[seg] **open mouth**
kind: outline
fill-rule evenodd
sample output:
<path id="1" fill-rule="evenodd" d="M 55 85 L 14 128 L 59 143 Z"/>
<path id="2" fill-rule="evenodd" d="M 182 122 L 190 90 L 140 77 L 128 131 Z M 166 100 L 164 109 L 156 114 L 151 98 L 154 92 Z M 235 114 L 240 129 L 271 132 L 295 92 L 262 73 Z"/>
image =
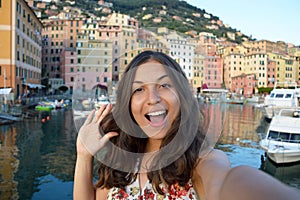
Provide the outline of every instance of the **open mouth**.
<path id="1" fill-rule="evenodd" d="M 150 123 L 150 125 L 154 126 L 158 126 L 162 125 L 165 121 L 167 114 L 167 110 L 162 110 L 160 111 L 151 112 L 146 114 L 145 115 L 145 116 Z"/>

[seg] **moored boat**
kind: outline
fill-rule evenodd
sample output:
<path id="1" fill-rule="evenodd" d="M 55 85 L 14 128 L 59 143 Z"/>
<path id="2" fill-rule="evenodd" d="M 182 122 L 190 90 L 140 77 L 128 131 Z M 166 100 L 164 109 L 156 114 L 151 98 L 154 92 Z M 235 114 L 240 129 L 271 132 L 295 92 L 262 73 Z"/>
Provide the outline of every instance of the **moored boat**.
<path id="1" fill-rule="evenodd" d="M 289 87 L 277 86 L 281 83 L 276 83 L 273 90 L 271 91 L 270 95 L 266 96 L 264 100 L 264 103 L 262 104 L 257 105 L 257 107 L 261 110 L 264 115 L 266 119 L 270 120 L 273 117 L 278 114 L 281 109 L 295 108 L 295 109 L 299 108 L 300 96 L 300 87 L 299 89 L 296 83 L 295 83 L 291 86 L 290 87 L 291 83 L 286 83 Z"/>
<path id="2" fill-rule="evenodd" d="M 274 116 L 271 122 L 265 138 L 260 141 L 260 145 L 265 151 L 267 155 L 270 159 L 276 163 L 291 163 L 300 161 L 300 109 L 282 109 L 278 114 Z"/>
<path id="3" fill-rule="evenodd" d="M 53 103 L 51 102 L 45 101 L 43 102 L 39 102 L 37 106 L 35 106 L 35 110 L 42 111 L 50 111 L 54 109 L 55 107 Z"/>
<path id="4" fill-rule="evenodd" d="M 247 103 L 263 103 L 264 101 L 264 97 L 258 95 L 254 95 L 252 96 L 247 98 Z"/>
<path id="5" fill-rule="evenodd" d="M 246 102 L 246 98 L 245 97 L 241 95 L 228 93 L 225 98 L 222 98 L 222 102 L 224 102 L 230 104 L 244 104 Z"/>
<path id="6" fill-rule="evenodd" d="M 101 106 L 106 105 L 110 103 L 110 101 L 108 97 L 109 96 L 102 95 L 100 96 L 95 100 L 94 105 L 95 109 L 96 109 L 98 110 Z"/>

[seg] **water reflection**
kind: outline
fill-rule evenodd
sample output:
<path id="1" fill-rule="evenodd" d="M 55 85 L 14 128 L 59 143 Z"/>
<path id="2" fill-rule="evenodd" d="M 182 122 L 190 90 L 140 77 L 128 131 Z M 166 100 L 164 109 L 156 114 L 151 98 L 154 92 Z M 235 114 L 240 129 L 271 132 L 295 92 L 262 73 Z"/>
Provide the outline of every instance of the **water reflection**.
<path id="1" fill-rule="evenodd" d="M 38 118 L 22 122 L 7 126 L 1 126 L 0 170 L 1 175 L 0 192 L 1 199 L 31 199 L 33 195 L 41 190 L 40 186 L 44 183 L 42 177 L 50 175 L 60 180 L 60 182 L 72 182 L 74 169 L 75 156 L 75 141 L 76 133 L 74 130 L 73 121 L 71 112 L 57 111 L 53 111 L 50 116 L 51 118 L 43 123 L 41 121 L 43 116 L 42 112 Z M 72 188 L 68 188 L 69 192 Z"/>
<path id="2" fill-rule="evenodd" d="M 75 141 L 77 133 L 73 121 L 72 110 L 66 111 L 54 111 L 50 113 L 41 113 L 38 118 L 10 125 L 0 126 L 0 200 L 17 199 L 30 199 L 34 200 L 39 199 L 47 200 L 56 199 L 72 200 L 73 175 L 76 155 L 75 150 Z M 258 133 L 265 133 L 269 125 L 264 119 L 260 111 L 251 105 L 208 104 L 202 104 L 200 107 L 205 116 L 209 118 L 209 129 L 208 133 L 215 141 L 218 140 L 216 147 L 225 151 L 229 157 L 233 166 L 244 164 L 261 169 L 290 185 L 300 188 L 300 164 L 293 165 L 277 166 L 263 159 L 264 152 L 259 148 L 258 144 L 260 137 Z M 45 118 L 44 123 L 42 123 L 42 118 Z"/>
<path id="3" fill-rule="evenodd" d="M 263 159 L 260 169 L 275 177 L 285 183 L 297 188 L 300 188 L 300 164 L 299 162 L 295 164 L 275 164 L 268 158 L 264 158 L 266 159 Z"/>

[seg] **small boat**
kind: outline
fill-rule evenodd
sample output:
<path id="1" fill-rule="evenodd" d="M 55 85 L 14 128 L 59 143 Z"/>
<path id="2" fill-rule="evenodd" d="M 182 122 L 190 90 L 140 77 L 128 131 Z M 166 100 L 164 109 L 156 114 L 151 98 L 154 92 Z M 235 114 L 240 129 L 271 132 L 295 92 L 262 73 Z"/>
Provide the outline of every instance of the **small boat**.
<path id="1" fill-rule="evenodd" d="M 39 102 L 37 106 L 35 106 L 35 110 L 42 111 L 50 111 L 54 109 L 55 107 L 53 103 L 52 102 L 44 101 L 43 102 Z"/>
<path id="2" fill-rule="evenodd" d="M 246 98 L 244 96 L 236 94 L 232 94 L 228 93 L 225 98 L 222 99 L 222 102 L 229 104 L 244 104 L 246 102 Z"/>
<path id="3" fill-rule="evenodd" d="M 0 119 L 3 120 L 16 121 L 20 121 L 23 119 L 21 117 L 17 117 L 13 116 L 12 115 L 7 113 L 1 112 L 0 115 Z"/>
<path id="4" fill-rule="evenodd" d="M 266 154 L 270 159 L 276 163 L 291 163 L 295 162 L 300 161 L 300 109 L 281 109 L 278 115 L 274 116 L 271 122 L 265 138 L 260 141 L 260 146 L 265 150 Z"/>
<path id="5" fill-rule="evenodd" d="M 278 114 L 281 109 L 294 108 L 299 108 L 300 96 L 300 89 L 297 85 L 296 83 L 282 83 L 278 82 L 280 83 L 276 83 L 273 89 L 270 94 L 270 95 L 266 96 L 264 100 L 264 103 L 256 105 L 262 112 L 267 120 L 271 120 L 274 116 Z M 284 85 L 279 85 L 282 84 Z"/>
<path id="6" fill-rule="evenodd" d="M 253 96 L 247 98 L 247 103 L 260 103 L 264 102 L 264 98 L 261 96 L 257 95 L 253 95 Z"/>
<path id="7" fill-rule="evenodd" d="M 20 104 L 17 104 L 13 105 L 11 109 L 10 114 L 15 117 L 21 117 L 23 114 L 22 109 L 22 105 Z"/>
<path id="8" fill-rule="evenodd" d="M 94 106 L 97 111 L 102 105 L 106 105 L 110 103 L 110 101 L 108 97 L 109 96 L 103 95 L 99 96 L 96 100 L 95 99 Z"/>

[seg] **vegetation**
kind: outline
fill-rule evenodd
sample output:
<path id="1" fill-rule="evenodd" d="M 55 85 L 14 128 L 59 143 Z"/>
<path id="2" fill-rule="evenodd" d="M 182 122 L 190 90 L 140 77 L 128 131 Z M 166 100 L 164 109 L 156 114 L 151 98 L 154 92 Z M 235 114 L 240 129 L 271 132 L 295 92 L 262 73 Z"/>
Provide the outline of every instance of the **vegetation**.
<path id="1" fill-rule="evenodd" d="M 196 31 L 197 33 L 202 32 L 208 32 L 212 33 L 218 37 L 226 37 L 227 32 L 238 32 L 234 28 L 216 25 L 220 28 L 216 30 L 212 29 L 208 29 L 206 26 L 212 25 L 211 22 L 213 20 L 217 21 L 220 18 L 211 14 L 210 13 L 211 19 L 204 18 L 204 14 L 209 14 L 203 9 L 190 5 L 186 2 L 181 0 L 140 0 L 136 1 L 130 0 L 106 0 L 104 2 L 113 3 L 113 8 L 110 8 L 115 12 L 119 12 L 130 16 L 136 18 L 139 22 L 140 27 L 166 27 L 170 29 L 175 30 L 182 33 L 192 30 Z M 103 16 L 104 14 L 95 11 L 94 8 L 101 7 L 97 4 L 98 0 L 76 0 L 75 5 L 71 5 L 79 8 L 86 12 L 94 13 L 97 16 Z M 233 42 L 241 43 L 243 37 L 250 39 L 248 36 L 242 34 L 241 36 L 237 36 Z M 153 22 L 154 17 L 158 17 L 162 19 L 162 23 L 157 23 Z M 143 19 L 143 17 L 149 13 L 153 16 L 149 19 Z M 182 21 L 173 19 L 173 16 L 178 16 Z M 166 14 L 160 14 L 160 11 L 164 10 L 163 5 L 165 8 Z M 197 13 L 200 14 L 200 17 L 194 16 L 193 13 Z"/>

